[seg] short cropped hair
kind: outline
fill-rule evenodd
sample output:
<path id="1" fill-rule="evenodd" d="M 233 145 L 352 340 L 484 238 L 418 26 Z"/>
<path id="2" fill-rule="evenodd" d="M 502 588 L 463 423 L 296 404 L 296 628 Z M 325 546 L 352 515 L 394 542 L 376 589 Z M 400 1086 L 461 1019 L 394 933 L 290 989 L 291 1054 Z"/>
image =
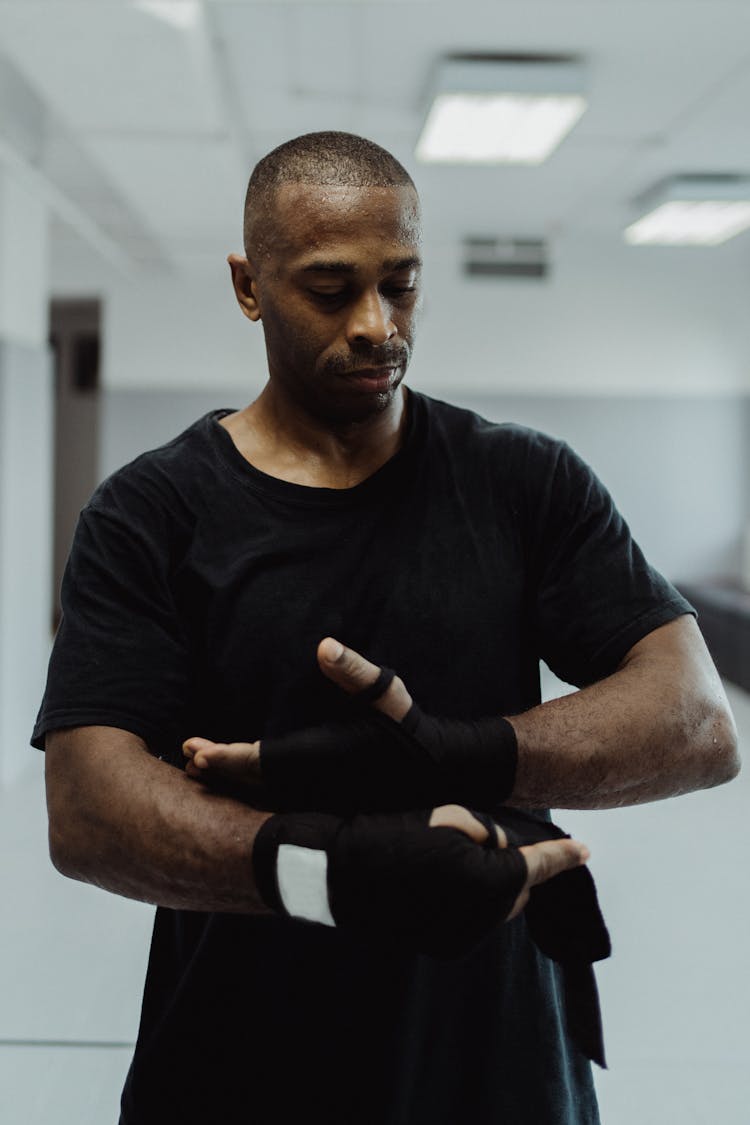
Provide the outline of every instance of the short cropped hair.
<path id="1" fill-rule="evenodd" d="M 411 176 L 394 156 L 376 143 L 356 135 L 337 131 L 324 131 L 305 134 L 281 144 L 260 160 L 252 172 L 246 193 L 244 213 L 244 242 L 247 255 L 263 246 L 265 229 L 269 224 L 275 193 L 282 184 L 297 183 L 329 186 L 374 187 L 410 186 L 416 191 Z"/>

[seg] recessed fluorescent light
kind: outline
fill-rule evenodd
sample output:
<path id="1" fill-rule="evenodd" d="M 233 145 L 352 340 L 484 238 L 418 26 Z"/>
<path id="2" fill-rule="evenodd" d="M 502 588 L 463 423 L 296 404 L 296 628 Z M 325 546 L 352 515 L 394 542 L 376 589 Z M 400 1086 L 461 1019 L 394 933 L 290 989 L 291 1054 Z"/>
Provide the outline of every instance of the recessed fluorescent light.
<path id="1" fill-rule="evenodd" d="M 181 30 L 189 30 L 197 26 L 201 13 L 201 5 L 200 0 L 135 0 L 134 5 L 137 9 L 141 10 Z"/>
<path id="2" fill-rule="evenodd" d="M 447 59 L 441 63 L 434 86 L 432 103 L 416 149 L 416 158 L 428 162 L 539 164 L 548 157 L 585 111 L 586 102 L 581 93 L 583 72 L 580 63 L 570 60 L 509 57 L 488 58 L 459 56 Z"/>
<path id="3" fill-rule="evenodd" d="M 631 244 L 714 246 L 719 245 L 750 227 L 750 180 L 740 176 L 701 176 L 679 176 L 663 182 L 640 199 L 640 209 L 648 212 L 624 231 L 625 240 Z"/>
<path id="4" fill-rule="evenodd" d="M 437 96 L 431 108 L 416 150 L 417 157 L 424 161 L 538 164 L 544 161 L 584 112 L 586 104 L 582 97 L 573 95 L 567 97 L 490 94 L 444 94 Z"/>

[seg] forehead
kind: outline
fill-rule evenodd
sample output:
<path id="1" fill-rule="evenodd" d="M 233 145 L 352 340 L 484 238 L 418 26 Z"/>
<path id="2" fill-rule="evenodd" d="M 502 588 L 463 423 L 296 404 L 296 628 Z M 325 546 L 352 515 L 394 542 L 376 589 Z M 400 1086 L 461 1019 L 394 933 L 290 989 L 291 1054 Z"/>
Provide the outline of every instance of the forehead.
<path id="1" fill-rule="evenodd" d="M 272 217 L 273 237 L 273 255 L 303 257 L 308 254 L 334 253 L 339 256 L 347 250 L 351 253 L 381 246 L 384 257 L 391 257 L 394 248 L 415 253 L 420 241 L 421 231 L 418 197 L 412 187 L 360 187 L 306 184 L 284 184 L 276 192 Z"/>

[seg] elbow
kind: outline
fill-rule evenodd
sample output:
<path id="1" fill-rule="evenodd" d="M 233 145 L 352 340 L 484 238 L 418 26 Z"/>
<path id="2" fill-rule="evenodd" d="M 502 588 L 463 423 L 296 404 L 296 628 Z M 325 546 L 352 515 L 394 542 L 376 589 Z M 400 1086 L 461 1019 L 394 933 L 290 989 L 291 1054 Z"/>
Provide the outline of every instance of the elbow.
<path id="1" fill-rule="evenodd" d="M 732 780 L 739 774 L 741 767 L 736 726 L 729 706 L 722 703 L 715 703 L 702 724 L 702 737 L 696 740 L 698 744 L 698 757 L 703 775 L 701 787 L 707 788 L 724 784 Z"/>
<path id="2" fill-rule="evenodd" d="M 48 837 L 50 858 L 53 865 L 60 874 L 67 877 L 80 880 L 85 878 L 81 871 L 79 850 L 75 845 L 75 841 L 71 833 L 59 816 L 54 818 L 50 812 Z"/>
<path id="3" fill-rule="evenodd" d="M 722 766 L 722 771 L 718 784 L 730 781 L 737 777 L 741 769 L 741 760 L 739 752 L 737 729 L 732 715 L 727 707 L 722 725 L 722 734 L 716 736 L 717 743 L 722 747 L 720 755 Z"/>
<path id="4" fill-rule="evenodd" d="M 97 829 L 96 802 L 85 796 L 95 790 L 95 784 L 79 769 L 75 771 L 67 766 L 71 751 L 62 739 L 48 736 L 45 759 L 45 783 L 48 820 L 48 843 L 51 862 L 59 873 L 75 880 L 89 882 L 93 881 L 90 874 L 97 850 Z"/>
<path id="5" fill-rule="evenodd" d="M 64 876 L 71 877 L 73 868 L 70 858 L 61 841 L 50 832 L 49 839 L 49 852 L 51 861 L 56 870 Z"/>
<path id="6" fill-rule="evenodd" d="M 81 810 L 68 801 L 62 802 L 51 799 L 48 789 L 48 838 L 50 859 L 56 870 L 64 876 L 80 881 L 93 882 L 92 862 L 95 852 L 91 835 L 86 828 L 86 819 Z"/>

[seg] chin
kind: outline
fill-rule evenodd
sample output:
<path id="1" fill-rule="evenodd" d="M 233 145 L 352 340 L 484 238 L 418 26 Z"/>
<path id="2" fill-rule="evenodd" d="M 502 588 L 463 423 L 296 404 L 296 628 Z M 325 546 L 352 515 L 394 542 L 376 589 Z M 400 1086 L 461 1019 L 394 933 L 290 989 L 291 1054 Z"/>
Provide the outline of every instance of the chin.
<path id="1" fill-rule="evenodd" d="M 342 422 L 347 416 L 350 422 L 365 422 L 369 419 L 373 419 L 384 413 L 392 406 L 399 391 L 399 383 L 386 391 L 374 393 L 370 395 L 359 395 L 355 397 L 361 401 L 341 403 L 341 418 Z"/>
<path id="2" fill-rule="evenodd" d="M 370 393 L 355 391 L 309 402 L 308 409 L 319 421 L 333 425 L 361 424 L 376 418 L 388 410 L 393 404 L 396 397 L 400 392 L 402 375 L 388 390 Z"/>

